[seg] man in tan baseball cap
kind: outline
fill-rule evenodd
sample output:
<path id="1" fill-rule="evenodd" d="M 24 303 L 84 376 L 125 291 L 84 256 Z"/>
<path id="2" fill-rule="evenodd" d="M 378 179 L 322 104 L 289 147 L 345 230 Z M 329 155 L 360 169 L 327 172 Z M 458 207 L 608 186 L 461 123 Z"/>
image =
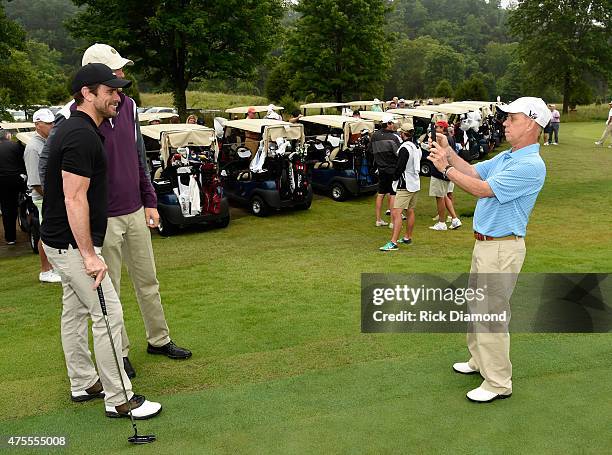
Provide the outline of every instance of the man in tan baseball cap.
<path id="1" fill-rule="evenodd" d="M 102 63 L 114 70 L 122 70 L 123 67 L 135 65 L 133 61 L 122 57 L 114 48 L 106 44 L 96 43 L 88 48 L 83 55 L 82 60 L 82 67 L 90 63 Z M 116 74 L 119 77 L 123 77 L 123 75 Z"/>
<path id="2" fill-rule="evenodd" d="M 136 292 L 136 296 L 144 322 L 147 339 L 147 352 L 151 354 L 161 354 L 173 359 L 185 359 L 191 356 L 190 351 L 177 345 L 171 340 L 160 295 L 149 228 L 156 228 L 159 223 L 156 194 L 151 184 L 144 154 L 144 143 L 139 127 L 136 102 L 122 92 L 117 110 L 123 113 L 111 122 L 105 120 L 99 129 L 104 138 L 108 164 L 108 222 L 102 250 L 102 254 L 108 267 L 108 273 L 118 296 L 120 295 L 122 261 L 126 262 L 128 272 Z M 117 50 L 107 44 L 95 43 L 84 52 L 81 64 L 102 63 L 111 68 L 117 77 L 125 78 L 123 68 L 135 64 L 132 60 L 122 57 Z M 122 332 L 122 352 L 124 367 L 128 376 L 132 379 L 136 374 L 128 357 L 130 342 L 124 326 Z"/>

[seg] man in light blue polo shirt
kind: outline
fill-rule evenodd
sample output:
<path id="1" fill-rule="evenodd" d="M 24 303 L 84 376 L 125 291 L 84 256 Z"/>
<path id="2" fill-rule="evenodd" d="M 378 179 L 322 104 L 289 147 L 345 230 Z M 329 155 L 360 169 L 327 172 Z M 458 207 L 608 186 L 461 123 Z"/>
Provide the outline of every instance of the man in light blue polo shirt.
<path id="1" fill-rule="evenodd" d="M 475 240 L 470 274 L 494 274 L 510 278 L 504 280 L 504 299 L 507 306 L 525 257 L 525 238 L 528 219 L 545 179 L 546 167 L 539 153 L 539 135 L 550 119 L 551 113 L 541 98 L 524 97 L 497 108 L 509 114 L 504 123 L 506 137 L 512 148 L 499 154 L 492 159 L 472 166 L 452 152 L 444 135 L 438 134 L 436 143 L 432 144 L 429 160 L 453 182 L 469 193 L 478 197 L 473 224 Z M 453 370 L 463 374 L 480 373 L 484 380 L 479 387 L 467 393 L 467 399 L 476 402 L 490 402 L 497 399 L 510 397 L 512 393 L 512 367 L 509 356 L 509 334 L 506 329 L 500 331 L 470 331 L 467 336 L 467 342 L 471 357 L 468 362 L 454 363 Z"/>

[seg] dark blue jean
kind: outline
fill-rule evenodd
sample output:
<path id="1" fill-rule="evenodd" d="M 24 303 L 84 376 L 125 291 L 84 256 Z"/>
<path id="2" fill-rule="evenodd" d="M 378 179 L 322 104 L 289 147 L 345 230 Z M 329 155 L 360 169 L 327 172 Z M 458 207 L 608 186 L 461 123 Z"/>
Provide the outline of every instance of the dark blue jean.
<path id="1" fill-rule="evenodd" d="M 560 124 L 559 122 L 554 122 L 552 123 L 551 124 L 551 133 L 550 131 L 549 136 L 548 143 L 550 144 L 554 142 L 554 143 L 558 143 L 558 136 Z M 553 138 L 553 134 L 554 136 L 554 141 Z"/>

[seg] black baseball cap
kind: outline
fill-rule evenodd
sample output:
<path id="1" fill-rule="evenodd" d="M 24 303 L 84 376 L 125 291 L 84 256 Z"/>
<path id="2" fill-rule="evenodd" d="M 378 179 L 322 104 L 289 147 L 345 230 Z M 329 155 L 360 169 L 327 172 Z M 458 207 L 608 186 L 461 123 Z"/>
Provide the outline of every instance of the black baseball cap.
<path id="1" fill-rule="evenodd" d="M 76 74 L 72 82 L 71 87 L 73 94 L 79 92 L 82 87 L 97 84 L 102 84 L 114 88 L 125 88 L 130 86 L 132 81 L 118 78 L 109 67 L 101 63 L 89 63 L 88 65 L 82 66 Z"/>

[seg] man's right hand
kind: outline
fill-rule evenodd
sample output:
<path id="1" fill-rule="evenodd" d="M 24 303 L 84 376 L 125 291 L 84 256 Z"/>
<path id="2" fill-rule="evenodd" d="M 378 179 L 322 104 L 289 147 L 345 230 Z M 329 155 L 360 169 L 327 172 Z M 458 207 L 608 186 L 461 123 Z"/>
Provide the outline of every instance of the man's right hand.
<path id="1" fill-rule="evenodd" d="M 99 256 L 94 254 L 83 258 L 86 273 L 90 276 L 95 279 L 92 289 L 96 289 L 100 284 L 104 277 L 107 271 L 107 266 L 104 262 Z"/>

